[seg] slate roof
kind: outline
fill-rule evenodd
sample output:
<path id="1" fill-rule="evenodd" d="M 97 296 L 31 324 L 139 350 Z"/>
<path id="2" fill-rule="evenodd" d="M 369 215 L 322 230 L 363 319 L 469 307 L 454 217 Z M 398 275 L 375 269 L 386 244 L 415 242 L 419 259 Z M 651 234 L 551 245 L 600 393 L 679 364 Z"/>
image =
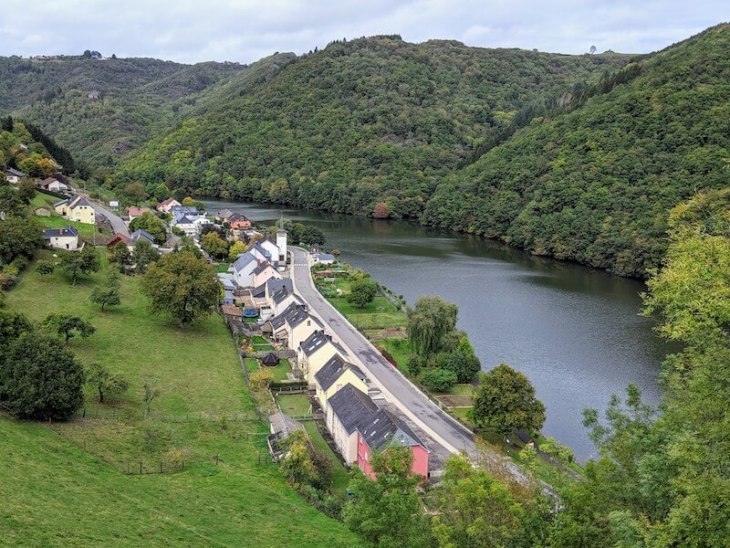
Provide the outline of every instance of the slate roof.
<path id="1" fill-rule="evenodd" d="M 322 389 L 326 391 L 348 370 L 352 371 L 357 377 L 364 381 L 366 378 L 365 374 L 356 366 L 346 361 L 339 354 L 335 354 L 315 375 L 315 379 Z"/>
<path id="2" fill-rule="evenodd" d="M 331 254 L 321 253 L 317 255 L 317 257 L 320 262 L 327 261 L 333 261 L 335 260 L 335 256 Z"/>
<path id="3" fill-rule="evenodd" d="M 297 314 L 297 311 L 302 309 L 302 306 L 296 303 L 291 303 L 279 314 L 270 320 L 270 322 L 274 330 L 278 329 L 286 323 L 289 316 Z"/>
<path id="4" fill-rule="evenodd" d="M 44 229 L 43 233 L 44 239 L 49 239 L 52 237 L 78 237 L 78 231 L 72 226 L 67 227 L 58 229 Z"/>
<path id="5" fill-rule="evenodd" d="M 268 289 L 268 294 L 272 296 L 278 291 L 282 288 L 286 288 L 290 293 L 293 293 L 293 284 L 291 279 L 283 279 L 271 278 L 266 282 L 266 286 Z"/>
<path id="6" fill-rule="evenodd" d="M 153 235 L 143 229 L 139 229 L 134 232 L 130 235 L 130 240 L 134 242 L 138 241 L 140 239 L 147 239 L 150 243 L 154 244 L 155 240 Z"/>
<path id="7" fill-rule="evenodd" d="M 333 412 L 337 417 L 348 434 L 350 434 L 362 426 L 366 426 L 368 421 L 377 410 L 377 406 L 370 397 L 349 383 L 329 398 L 329 405 Z"/>
<path id="8" fill-rule="evenodd" d="M 69 204 L 69 208 L 73 209 L 80 206 L 90 206 L 89 202 L 83 197 L 81 196 L 77 196 L 71 200 Z"/>
<path id="9" fill-rule="evenodd" d="M 283 433 L 285 436 L 297 430 L 304 430 L 304 426 L 299 422 L 280 411 L 268 417 L 271 426 L 275 433 Z"/>
<path id="10" fill-rule="evenodd" d="M 274 293 L 272 296 L 273 301 L 277 304 L 278 304 L 282 302 L 291 294 L 287 288 L 283 287 Z"/>
<path id="11" fill-rule="evenodd" d="M 300 343 L 300 347 L 306 356 L 310 356 L 320 349 L 327 343 L 331 343 L 331 339 L 322 330 L 313 332 L 307 339 Z"/>
<path id="12" fill-rule="evenodd" d="M 257 258 L 249 252 L 239 255 L 238 259 L 233 263 L 233 268 L 235 272 L 239 272 L 242 270 L 252 262 L 257 261 Z"/>
<path id="13" fill-rule="evenodd" d="M 175 226 L 181 224 L 193 224 L 194 220 L 184 214 L 177 214 L 171 222 L 171 225 Z"/>
<path id="14" fill-rule="evenodd" d="M 259 274 L 264 271 L 269 267 L 271 266 L 270 263 L 266 262 L 262 262 L 253 272 L 253 274 Z"/>
<path id="15" fill-rule="evenodd" d="M 7 168 L 3 171 L 7 174 L 18 177 L 27 177 L 27 175 L 23 172 L 13 168 Z"/>
<path id="16" fill-rule="evenodd" d="M 179 205 L 181 206 L 172 206 L 171 211 L 174 214 L 182 214 L 187 215 L 198 216 L 199 213 L 196 207 L 192 206 L 185 206 Z"/>
<path id="17" fill-rule="evenodd" d="M 234 291 L 236 288 L 236 284 L 234 279 L 233 279 L 232 275 L 224 273 L 218 273 L 217 276 L 219 280 L 223 286 L 225 290 Z"/>
<path id="18" fill-rule="evenodd" d="M 263 247 L 259 241 L 257 241 L 252 248 L 253 251 L 254 249 L 258 251 L 268 259 L 271 260 L 271 253 L 264 248 Z"/>
<path id="19" fill-rule="evenodd" d="M 304 307 L 296 303 L 292 303 L 297 307 L 294 312 L 290 314 L 286 317 L 286 321 L 290 328 L 294 328 L 302 323 L 306 320 L 313 321 L 318 327 L 323 328 L 324 326 L 315 318 L 307 313 Z"/>
<path id="20" fill-rule="evenodd" d="M 226 219 L 232 215 L 233 215 L 233 211 L 230 209 L 226 208 L 226 209 L 219 210 L 217 216 L 222 219 Z"/>
<path id="21" fill-rule="evenodd" d="M 265 283 L 251 290 L 251 296 L 254 298 L 261 298 L 265 297 Z"/>
<path id="22" fill-rule="evenodd" d="M 359 425 L 358 429 L 364 440 L 372 450 L 379 450 L 388 446 L 397 445 L 409 447 L 416 445 L 424 446 L 415 433 L 403 422 L 385 409 L 379 409 Z"/>

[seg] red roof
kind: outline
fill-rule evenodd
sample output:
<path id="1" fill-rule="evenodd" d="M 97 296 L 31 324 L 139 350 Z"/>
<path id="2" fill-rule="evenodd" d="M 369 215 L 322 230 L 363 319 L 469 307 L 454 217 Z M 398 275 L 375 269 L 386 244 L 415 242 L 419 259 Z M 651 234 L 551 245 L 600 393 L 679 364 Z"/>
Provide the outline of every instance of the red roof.
<path id="1" fill-rule="evenodd" d="M 142 207 L 130 206 L 128 209 L 128 215 L 131 217 L 138 217 L 145 213 L 152 213 L 151 209 L 146 207 Z"/>
<path id="2" fill-rule="evenodd" d="M 110 238 L 106 245 L 110 247 L 120 242 L 127 243 L 128 243 L 129 239 L 127 236 L 121 233 L 114 233 Z"/>

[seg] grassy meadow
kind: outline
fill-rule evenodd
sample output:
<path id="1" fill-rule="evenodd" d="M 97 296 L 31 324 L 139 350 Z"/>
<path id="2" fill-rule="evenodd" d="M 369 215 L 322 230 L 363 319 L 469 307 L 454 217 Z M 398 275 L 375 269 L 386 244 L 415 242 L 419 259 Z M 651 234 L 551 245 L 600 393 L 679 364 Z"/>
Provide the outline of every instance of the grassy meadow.
<path id="1" fill-rule="evenodd" d="M 211 546 L 255 544 L 263 546 L 355 545 L 359 541 L 343 525 L 308 506 L 285 482 L 276 465 L 271 464 L 265 444 L 266 425 L 255 419 L 253 400 L 243 380 L 235 347 L 221 318 L 215 314 L 182 330 L 169 318 L 149 314 L 136 277 L 121 277 L 122 305 L 102 312 L 88 300 L 94 285 L 104 283 L 106 272 L 98 272 L 73 287 L 58 270 L 50 276 L 40 277 L 32 265 L 15 288 L 7 294 L 7 306 L 38 322 L 54 311 L 81 316 L 95 325 L 97 332 L 87 339 L 74 338 L 69 345 L 83 363 L 97 361 L 123 376 L 131 384 L 126 394 L 100 406 L 92 389 L 87 394 L 86 415 L 66 423 L 44 424 L 16 421 L 0 415 L 0 545 L 146 545 Z M 146 420 L 143 416 L 143 385 L 146 378 L 159 393 Z"/>

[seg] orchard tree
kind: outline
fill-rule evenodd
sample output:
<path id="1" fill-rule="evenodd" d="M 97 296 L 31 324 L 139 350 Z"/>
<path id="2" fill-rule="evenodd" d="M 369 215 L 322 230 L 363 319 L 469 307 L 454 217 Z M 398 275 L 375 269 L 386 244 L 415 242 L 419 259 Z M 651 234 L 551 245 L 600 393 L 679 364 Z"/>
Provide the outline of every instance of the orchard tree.
<path id="1" fill-rule="evenodd" d="M 145 273 L 149 264 L 160 259 L 160 253 L 147 239 L 141 238 L 136 241 L 132 255 L 132 260 L 135 265 L 136 271 L 141 274 Z"/>
<path id="2" fill-rule="evenodd" d="M 36 271 L 42 276 L 47 276 L 53 274 L 55 267 L 53 263 L 49 261 L 42 260 L 37 262 Z"/>
<path id="3" fill-rule="evenodd" d="M 67 251 L 61 255 L 61 268 L 71 280 L 72 284 L 76 284 L 77 280 L 83 275 L 88 275 L 89 273 L 98 271 L 100 267 L 99 260 L 96 252 L 92 247 L 87 245 L 79 252 Z"/>
<path id="4" fill-rule="evenodd" d="M 126 268 L 132 264 L 132 257 L 125 242 L 119 241 L 110 248 L 108 258 L 109 262 L 116 265 L 120 272 L 122 273 L 126 272 Z"/>
<path id="5" fill-rule="evenodd" d="M 347 297 L 347 301 L 358 308 L 365 308 L 368 304 L 372 303 L 377 293 L 377 284 L 374 280 L 367 278 L 355 281 L 351 284 L 350 293 Z"/>
<path id="6" fill-rule="evenodd" d="M 180 327 L 184 327 L 196 319 L 207 315 L 214 311 L 220 297 L 220 287 L 214 268 L 204 260 L 188 252 L 170 253 L 151 265 L 142 280 L 141 290 L 150 300 L 150 308 L 153 313 L 166 312 L 173 316 L 178 322 Z"/>
<path id="7" fill-rule="evenodd" d="M 43 322 L 43 326 L 61 336 L 63 336 L 66 344 L 78 334 L 83 338 L 87 338 L 95 332 L 95 328 L 91 324 L 76 316 L 54 313 L 49 315 Z"/>
<path id="8" fill-rule="evenodd" d="M 86 374 L 87 383 L 97 391 L 99 398 L 99 403 L 104 403 L 106 397 L 123 394 L 128 388 L 128 382 L 118 374 L 110 372 L 107 368 L 93 361 L 88 367 Z"/>
<path id="9" fill-rule="evenodd" d="M 18 418 L 65 420 L 71 417 L 74 412 L 81 407 L 83 400 L 84 371 L 82 366 L 68 350 L 57 340 L 31 331 L 22 334 L 10 343 L 7 348 L 0 356 L 0 400 L 7 411 Z"/>
<path id="10" fill-rule="evenodd" d="M 113 306 L 121 304 L 118 275 L 112 271 L 108 278 L 105 286 L 96 286 L 90 295 L 90 300 L 91 302 L 100 306 L 102 313 L 106 306 Z"/>
<path id="11" fill-rule="evenodd" d="M 542 428 L 545 420 L 545 407 L 535 396 L 535 389 L 526 376 L 505 364 L 501 364 L 489 372 L 481 374 L 479 386 L 475 392 L 472 418 L 476 424 L 505 436 L 519 429 L 536 432 Z"/>

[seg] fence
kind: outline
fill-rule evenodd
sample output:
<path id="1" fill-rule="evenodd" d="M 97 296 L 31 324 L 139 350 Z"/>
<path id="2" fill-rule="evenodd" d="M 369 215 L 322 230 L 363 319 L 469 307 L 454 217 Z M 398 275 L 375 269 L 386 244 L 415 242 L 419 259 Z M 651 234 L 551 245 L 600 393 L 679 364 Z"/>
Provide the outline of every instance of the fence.
<path id="1" fill-rule="evenodd" d="M 105 418 L 120 419 L 145 419 L 155 420 L 161 422 L 179 423 L 200 422 L 251 422 L 260 420 L 255 413 L 233 414 L 212 414 L 200 412 L 181 415 L 170 415 L 151 412 L 146 415 L 143 413 L 126 409 L 106 409 L 92 408 L 78 410 L 75 415 L 80 418 L 101 419 Z"/>

